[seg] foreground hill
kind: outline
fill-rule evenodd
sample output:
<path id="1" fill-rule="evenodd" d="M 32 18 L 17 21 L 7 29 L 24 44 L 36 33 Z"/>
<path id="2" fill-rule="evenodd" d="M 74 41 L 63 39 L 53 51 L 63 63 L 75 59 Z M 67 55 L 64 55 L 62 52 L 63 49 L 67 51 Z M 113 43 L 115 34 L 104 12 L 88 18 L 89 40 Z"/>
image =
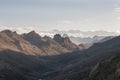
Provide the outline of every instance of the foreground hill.
<path id="1" fill-rule="evenodd" d="M 4 51 L 0 51 L 0 80 L 38 80 L 41 76 L 41 74 L 47 72 L 45 71 L 50 71 L 53 69 L 50 69 L 45 63 L 44 64 L 45 60 L 41 59 L 36 56 L 25 55 L 24 53 L 12 51 L 10 50 L 2 50 Z"/>
<path id="2" fill-rule="evenodd" d="M 90 75 L 90 80 L 120 80 L 120 52 L 118 51 L 116 52 L 112 52 L 116 54 L 114 57 L 109 60 L 100 61 L 93 69 Z"/>

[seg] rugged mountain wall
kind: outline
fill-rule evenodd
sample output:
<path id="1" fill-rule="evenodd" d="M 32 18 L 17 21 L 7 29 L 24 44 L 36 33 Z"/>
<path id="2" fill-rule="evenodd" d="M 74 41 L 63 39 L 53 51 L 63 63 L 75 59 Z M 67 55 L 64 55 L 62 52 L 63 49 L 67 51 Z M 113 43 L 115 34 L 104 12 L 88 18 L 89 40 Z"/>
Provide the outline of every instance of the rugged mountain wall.
<path id="1" fill-rule="evenodd" d="M 74 50 L 79 49 L 79 46 L 75 45 L 77 44 L 72 43 L 72 41 L 68 38 L 70 37 L 61 37 L 61 35 L 60 34 L 56 34 L 56 36 L 55 34 L 53 39 L 57 42 L 63 47 L 67 48 L 69 50 Z"/>
<path id="2" fill-rule="evenodd" d="M 5 31 L 1 31 L 0 34 L 0 50 L 10 49 L 11 50 L 15 51 L 22 52 L 29 55 L 44 55 L 42 56 L 47 55 L 56 55 L 69 52 L 74 51 L 74 48 L 73 49 L 72 46 L 74 47 L 75 46 L 73 45 L 71 45 L 69 49 L 68 47 L 69 45 L 68 46 L 64 46 L 64 48 L 62 45 L 51 38 L 47 36 L 42 37 L 34 31 L 32 31 L 28 33 L 21 35 L 20 35 L 15 32 L 13 32 L 9 30 L 3 30 Z M 66 40 L 62 43 L 66 42 L 64 43 L 69 44 L 68 42 L 69 40 L 70 44 L 72 42 L 68 39 Z M 77 47 L 79 46 L 75 45 L 76 47 Z M 80 48 L 78 48 L 76 48 L 78 49 Z"/>

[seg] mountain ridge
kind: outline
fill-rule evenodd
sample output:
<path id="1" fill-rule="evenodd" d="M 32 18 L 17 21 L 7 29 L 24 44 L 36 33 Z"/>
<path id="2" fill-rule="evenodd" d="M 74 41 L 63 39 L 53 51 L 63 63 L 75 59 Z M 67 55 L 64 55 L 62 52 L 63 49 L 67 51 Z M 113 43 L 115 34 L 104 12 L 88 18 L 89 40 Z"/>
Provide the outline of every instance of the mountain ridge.
<path id="1" fill-rule="evenodd" d="M 108 60 L 115 56 L 116 53 L 113 52 L 118 51 L 120 51 L 120 36 L 115 37 L 111 39 L 111 37 L 104 40 L 103 42 L 95 43 L 87 49 L 83 50 L 79 49 L 80 48 L 79 46 L 87 48 L 86 47 L 86 46 L 82 44 L 78 46 L 76 45 L 71 41 L 70 40 L 68 36 L 66 36 L 62 37 L 60 34 L 56 34 L 53 38 L 46 36 L 42 37 L 37 33 L 34 31 L 20 35 L 16 33 L 18 32 L 13 32 L 9 30 L 5 30 L 0 32 L 0 74 L 2 74 L 6 77 L 3 77 L 0 75 L 3 79 L 3 80 L 7 80 L 6 79 L 8 75 L 10 79 L 15 80 L 19 80 L 20 76 L 22 80 L 40 80 L 38 79 L 48 80 L 88 80 L 90 76 L 89 76 L 94 66 L 102 60 Z M 92 75 L 96 75 L 97 74 L 96 72 Z M 64 50 L 68 50 L 64 52 Z M 5 73 L 8 72 L 8 74 Z M 23 73 L 24 75 L 21 74 Z M 11 75 L 10 73 L 11 71 Z"/>
<path id="2" fill-rule="evenodd" d="M 79 47 L 78 45 L 72 43 L 69 38 L 67 38 L 68 40 L 66 41 L 68 45 L 68 46 L 64 46 L 64 47 L 59 43 L 50 37 L 46 36 L 42 37 L 37 33 L 35 31 L 31 31 L 31 32 L 20 35 L 16 33 L 18 32 L 13 32 L 9 30 L 3 30 L 5 31 L 1 31 L 0 34 L 0 48 L 3 49 L 9 49 L 20 52 L 23 52 L 29 55 L 29 54 L 32 55 L 55 55 L 59 54 L 66 53 L 76 50 L 76 48 L 74 48 L 74 46 L 78 47 L 77 49 L 79 49 Z M 68 49 L 69 43 L 70 45 L 71 43 L 74 45 L 71 45 L 71 49 Z M 66 39 L 64 38 L 60 37 L 63 39 Z"/>

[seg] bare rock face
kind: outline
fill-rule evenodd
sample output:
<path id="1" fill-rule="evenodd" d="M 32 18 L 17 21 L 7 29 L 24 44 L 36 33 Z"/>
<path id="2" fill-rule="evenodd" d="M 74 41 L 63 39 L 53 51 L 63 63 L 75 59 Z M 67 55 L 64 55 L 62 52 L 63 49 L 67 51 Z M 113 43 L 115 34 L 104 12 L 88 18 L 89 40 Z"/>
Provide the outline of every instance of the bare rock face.
<path id="1" fill-rule="evenodd" d="M 63 53 L 70 52 L 68 50 L 61 46 L 61 45 L 51 38 L 47 36 L 42 37 L 34 31 L 30 32 L 26 34 L 23 35 L 23 38 L 29 42 L 33 45 L 37 46 L 39 48 L 45 53 L 47 54 L 45 55 L 53 55 Z"/>
<path id="2" fill-rule="evenodd" d="M 9 30 L 5 30 L 1 32 L 0 33 L 0 50 L 10 49 L 11 50 L 20 52 L 24 52 L 25 54 L 32 55 L 44 55 L 42 51 L 43 50 L 41 50 L 35 46 L 30 44 L 28 41 L 24 40 L 21 36 L 16 33 Z"/>
<path id="3" fill-rule="evenodd" d="M 61 37 L 61 35 L 60 34 L 56 34 L 56 36 L 55 34 L 53 39 L 57 42 L 63 47 L 67 48 L 69 50 L 75 50 L 80 48 L 76 45 L 77 44 L 72 43 L 70 39 L 68 38 L 70 37 Z"/>
<path id="4" fill-rule="evenodd" d="M 55 55 L 69 52 L 73 51 L 77 49 L 79 49 L 79 47 L 73 43 L 72 43 L 68 37 L 60 37 L 62 36 L 58 34 L 54 36 L 54 39 L 53 39 L 50 37 L 46 36 L 42 37 L 37 33 L 34 31 L 32 31 L 28 33 L 21 35 L 17 34 L 17 32 L 13 32 L 9 30 L 3 30 L 5 31 L 1 31 L 0 34 L 0 50 L 4 50 L 7 49 L 15 51 L 22 52 L 28 55 Z"/>

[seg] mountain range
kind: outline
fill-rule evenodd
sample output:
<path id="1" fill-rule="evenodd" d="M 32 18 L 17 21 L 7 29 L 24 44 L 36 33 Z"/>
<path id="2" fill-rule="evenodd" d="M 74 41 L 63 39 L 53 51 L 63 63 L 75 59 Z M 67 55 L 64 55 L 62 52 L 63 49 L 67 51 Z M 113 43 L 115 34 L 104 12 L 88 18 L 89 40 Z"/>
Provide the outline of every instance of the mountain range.
<path id="1" fill-rule="evenodd" d="M 28 33 L 20 35 L 15 32 L 13 32 L 9 30 L 3 30 L 5 31 L 1 31 L 0 34 L 0 48 L 1 50 L 8 49 L 15 51 L 27 53 L 30 55 L 49 55 L 60 54 L 76 50 L 76 49 L 80 49 L 78 48 L 80 47 L 70 41 L 70 39 L 66 37 L 67 38 L 59 37 L 60 36 L 58 35 L 54 36 L 57 37 L 58 36 L 59 38 L 60 39 L 63 40 L 62 45 L 61 42 L 57 42 L 58 39 L 56 37 L 55 39 L 55 40 L 47 36 L 42 37 L 34 31 L 32 31 Z"/>
<path id="2" fill-rule="evenodd" d="M 55 34 L 52 38 L 48 36 L 43 37 L 34 31 L 28 32 L 30 33 L 19 34 L 10 30 L 4 30 L 0 32 L 0 80 L 119 80 L 120 73 L 119 69 L 120 69 L 119 63 L 120 49 L 120 36 L 109 36 L 101 39 L 91 45 L 87 44 L 83 44 L 77 45 L 71 41 L 69 37 L 67 36 L 62 36 L 59 34 Z"/>
<path id="3" fill-rule="evenodd" d="M 115 36 L 98 36 L 90 37 L 86 37 L 80 38 L 82 37 L 76 37 L 70 36 L 70 40 L 77 44 L 91 44 L 99 42 L 104 39 L 107 40 L 104 38 L 110 37 L 111 38 Z"/>
<path id="4" fill-rule="evenodd" d="M 42 37 L 46 35 L 52 37 L 56 34 L 58 34 L 58 33 L 62 35 L 67 34 L 68 36 L 77 37 L 82 37 L 80 38 L 87 37 L 102 36 L 115 36 L 120 34 L 119 31 L 114 32 L 110 31 L 104 31 L 100 30 L 96 31 L 89 31 L 75 30 L 56 30 L 58 29 L 48 31 L 44 31 L 37 29 L 35 29 L 35 31 L 42 36 Z M 25 28 L 21 27 L 17 27 L 19 28 L 14 27 L 10 27 L 9 25 L 9 27 L 5 26 L 1 26 L 0 28 L 0 32 L 1 31 L 8 29 L 12 31 L 15 31 L 20 34 L 29 32 L 33 30 L 34 30 L 34 28 L 30 27 L 23 27 Z"/>

